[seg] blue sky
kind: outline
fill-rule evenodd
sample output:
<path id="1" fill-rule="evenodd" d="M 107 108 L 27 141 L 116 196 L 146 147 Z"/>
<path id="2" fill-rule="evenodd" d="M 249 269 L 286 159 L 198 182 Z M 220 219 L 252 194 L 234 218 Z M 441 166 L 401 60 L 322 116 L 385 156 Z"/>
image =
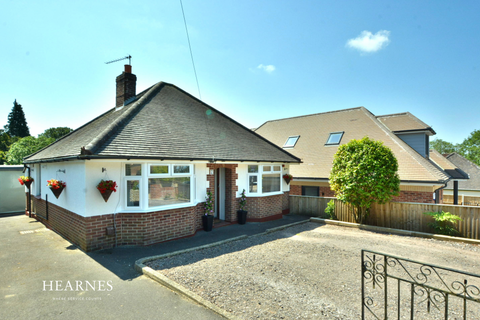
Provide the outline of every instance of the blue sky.
<path id="1" fill-rule="evenodd" d="M 480 1 L 379 1 L 183 0 L 184 7 L 199 83 L 202 100 L 250 128 L 256 127 L 269 120 L 363 106 L 377 115 L 409 111 L 435 129 L 438 138 L 456 143 L 462 142 L 473 130 L 480 129 Z M 31 134 L 36 135 L 51 127 L 67 126 L 75 129 L 114 106 L 115 98 L 115 77 L 123 71 L 124 61 L 110 64 L 103 63 L 131 54 L 133 72 L 137 77 L 137 93 L 160 81 L 172 83 L 197 97 L 197 89 L 179 0 L 145 1 L 1 1 L 0 22 L 1 59 L 0 112 L 0 126 L 5 125 L 15 99 L 23 106 Z"/>

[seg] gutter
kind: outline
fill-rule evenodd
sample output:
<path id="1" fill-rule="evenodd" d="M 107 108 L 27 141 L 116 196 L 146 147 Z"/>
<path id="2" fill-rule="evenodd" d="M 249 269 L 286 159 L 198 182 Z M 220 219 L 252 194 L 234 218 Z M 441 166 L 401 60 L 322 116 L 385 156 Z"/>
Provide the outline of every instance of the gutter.
<path id="1" fill-rule="evenodd" d="M 98 160 L 109 159 L 128 160 L 132 159 L 159 160 L 172 160 L 195 161 L 206 161 L 214 163 L 221 162 L 246 162 L 269 163 L 275 162 L 284 163 L 301 163 L 296 161 L 272 160 L 245 159 L 229 159 L 195 158 L 167 157 L 149 156 L 107 156 L 85 155 L 78 155 L 74 156 L 42 159 L 38 160 L 24 161 L 24 164 L 40 163 L 57 162 L 73 160 Z"/>

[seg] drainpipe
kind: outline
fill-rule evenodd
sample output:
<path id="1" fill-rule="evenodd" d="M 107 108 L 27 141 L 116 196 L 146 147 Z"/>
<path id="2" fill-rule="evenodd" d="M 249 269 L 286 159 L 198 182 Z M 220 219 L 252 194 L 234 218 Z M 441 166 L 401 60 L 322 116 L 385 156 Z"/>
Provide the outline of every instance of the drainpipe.
<path id="1" fill-rule="evenodd" d="M 31 189 L 30 187 L 26 189 L 28 189 L 27 205 L 27 209 L 30 218 L 32 217 L 31 212 Z M 23 174 L 28 168 L 28 172 L 27 176 L 31 177 L 30 176 L 31 172 L 31 168 L 24 164 Z"/>
<path id="2" fill-rule="evenodd" d="M 454 199 L 454 205 L 458 205 L 458 180 L 454 180 L 454 189 L 453 193 Z"/>
<path id="3" fill-rule="evenodd" d="M 438 204 L 439 204 L 439 191 L 442 190 L 447 187 L 448 181 L 444 184 L 444 186 L 439 188 L 435 190 L 435 203 Z"/>

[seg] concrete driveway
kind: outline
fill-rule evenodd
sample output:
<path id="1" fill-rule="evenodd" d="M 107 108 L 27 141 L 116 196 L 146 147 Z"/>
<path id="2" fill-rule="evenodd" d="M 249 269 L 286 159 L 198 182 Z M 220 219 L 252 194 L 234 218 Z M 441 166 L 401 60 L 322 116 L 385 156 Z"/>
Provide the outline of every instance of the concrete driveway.
<path id="1" fill-rule="evenodd" d="M 0 217 L 0 319 L 134 319 L 221 319 L 220 316 L 183 298 L 148 278 L 133 271 L 134 257 L 130 254 L 120 254 L 121 258 L 117 259 L 113 251 L 100 253 L 86 254 L 54 232 L 47 229 L 39 222 L 24 215 Z M 136 249 L 129 248 L 126 253 L 130 253 Z"/>

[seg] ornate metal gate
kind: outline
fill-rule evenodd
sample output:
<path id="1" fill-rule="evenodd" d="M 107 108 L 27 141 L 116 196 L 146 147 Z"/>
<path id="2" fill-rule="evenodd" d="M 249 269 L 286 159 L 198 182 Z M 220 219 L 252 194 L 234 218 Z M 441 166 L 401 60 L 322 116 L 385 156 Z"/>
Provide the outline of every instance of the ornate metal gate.
<path id="1" fill-rule="evenodd" d="M 362 319 L 480 319 L 480 275 L 460 271 L 428 264 L 368 250 L 362 250 Z"/>

